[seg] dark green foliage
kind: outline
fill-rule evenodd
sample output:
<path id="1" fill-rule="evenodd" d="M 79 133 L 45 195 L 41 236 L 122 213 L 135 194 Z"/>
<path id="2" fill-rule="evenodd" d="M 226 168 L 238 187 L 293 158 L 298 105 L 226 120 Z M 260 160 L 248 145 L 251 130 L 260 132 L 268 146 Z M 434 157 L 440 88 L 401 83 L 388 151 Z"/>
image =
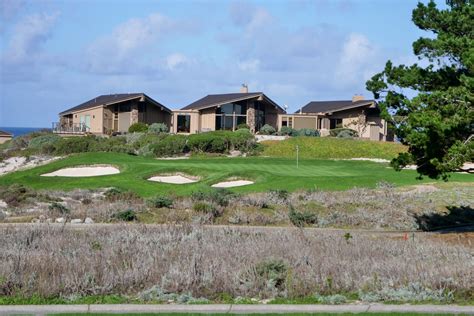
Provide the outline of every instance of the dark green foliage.
<path id="1" fill-rule="evenodd" d="M 150 133 L 159 134 L 164 133 L 168 133 L 169 130 L 167 125 L 164 123 L 152 123 L 148 128 L 148 132 Z"/>
<path id="2" fill-rule="evenodd" d="M 21 184 L 13 184 L 7 187 L 0 187 L 0 199 L 7 203 L 10 206 L 17 207 L 28 198 L 33 198 L 37 196 L 36 192 L 32 190 L 28 189 L 28 188 Z"/>
<path id="3" fill-rule="evenodd" d="M 140 122 L 138 122 L 131 125 L 130 126 L 128 130 L 129 133 L 140 132 L 147 132 L 148 130 L 148 125 L 144 123 Z"/>
<path id="4" fill-rule="evenodd" d="M 358 137 L 358 132 L 352 129 L 348 128 L 334 128 L 336 129 L 331 129 L 329 132 L 332 137 L 348 138 L 352 137 Z M 342 135 L 339 134 L 343 133 L 342 134 Z"/>
<path id="5" fill-rule="evenodd" d="M 28 148 L 32 149 L 39 153 L 48 154 L 49 154 L 53 153 L 56 149 L 56 145 L 61 139 L 61 137 L 57 135 L 53 134 L 45 134 L 37 137 L 33 138 L 29 141 Z"/>
<path id="6" fill-rule="evenodd" d="M 299 136 L 308 136 L 319 137 L 320 135 L 319 131 L 318 131 L 314 129 L 308 128 L 304 128 L 296 131 L 298 137 Z"/>
<path id="7" fill-rule="evenodd" d="M 190 135 L 188 139 L 188 144 L 190 151 L 197 152 L 225 153 L 232 149 L 244 152 L 249 152 L 255 149 L 257 146 L 254 136 L 247 129 L 242 129 L 234 132 L 230 131 L 217 131 Z"/>
<path id="8" fill-rule="evenodd" d="M 154 154 L 154 155 L 158 157 L 179 155 L 187 152 L 187 141 L 186 136 L 182 135 L 167 135 L 166 137 L 162 138 L 157 143 L 153 143 L 149 148 Z"/>
<path id="9" fill-rule="evenodd" d="M 113 215 L 113 218 L 122 221 L 127 221 L 125 222 L 135 221 L 138 219 L 136 213 L 133 209 L 129 209 L 127 210 L 118 212 Z"/>
<path id="10" fill-rule="evenodd" d="M 61 155 L 65 155 L 75 153 L 80 153 L 92 151 L 92 149 L 96 147 L 98 141 L 96 136 L 85 136 L 83 137 L 77 137 L 63 138 L 57 143 L 56 148 L 56 153 Z"/>
<path id="11" fill-rule="evenodd" d="M 147 200 L 148 205 L 155 208 L 171 208 L 173 205 L 173 200 L 170 198 L 166 196 L 162 195 L 158 195 Z"/>
<path id="12" fill-rule="evenodd" d="M 108 201 L 135 201 L 140 200 L 140 197 L 135 193 L 131 191 L 125 191 L 121 189 L 117 188 L 111 188 L 103 194 Z"/>
<path id="13" fill-rule="evenodd" d="M 224 189 L 212 189 L 214 190 L 201 191 L 197 191 L 192 193 L 191 196 L 194 201 L 203 201 L 212 202 L 220 206 L 226 206 L 229 204 L 229 200 L 235 196 L 231 191 Z"/>
<path id="14" fill-rule="evenodd" d="M 259 133 L 265 135 L 272 135 L 276 133 L 276 131 L 274 127 L 268 124 L 264 124 L 260 129 Z"/>
<path id="15" fill-rule="evenodd" d="M 61 215 L 66 215 L 70 213 L 70 211 L 67 207 L 62 204 L 57 202 L 54 202 L 50 204 L 48 208 L 50 211 L 58 213 Z"/>
<path id="16" fill-rule="evenodd" d="M 198 201 L 200 202 L 195 202 L 193 205 L 193 209 L 194 211 L 206 214 L 210 214 L 211 215 L 214 217 L 218 217 L 220 214 L 219 209 L 212 203 L 205 202 L 203 201 Z"/>
<path id="17" fill-rule="evenodd" d="M 255 270 L 258 276 L 265 280 L 269 281 L 274 287 L 280 290 L 284 289 L 288 270 L 288 266 L 283 260 L 279 259 L 268 259 L 256 265 Z"/>
<path id="18" fill-rule="evenodd" d="M 284 136 L 297 136 L 298 132 L 294 129 L 290 127 L 286 126 L 282 126 L 278 134 Z"/>
<path id="19" fill-rule="evenodd" d="M 277 198 L 283 200 L 287 200 L 289 196 L 289 192 L 286 190 L 270 190 L 270 193 L 276 197 Z"/>
<path id="20" fill-rule="evenodd" d="M 472 1 L 447 1 L 447 9 L 438 9 L 436 3 L 431 1 L 427 4 L 419 3 L 411 16 L 415 25 L 422 30 L 431 32 L 433 36 L 419 38 L 413 44 L 414 53 L 422 60 L 426 61 L 427 66 L 414 65 L 408 66 L 403 65 L 395 66 L 389 60 L 382 72 L 375 75 L 366 83 L 367 89 L 373 92 L 375 98 L 380 100 L 379 104 L 385 119 L 396 128 L 396 134 L 402 143 L 409 146 L 408 154 L 403 154 L 393 160 L 393 166 L 398 170 L 410 161 L 414 161 L 420 174 L 435 178 L 442 177 L 447 180 L 448 173 L 459 168 L 465 162 L 474 160 L 474 111 L 473 107 L 474 95 L 474 29 L 473 25 L 474 9 Z M 402 91 L 416 90 L 417 95 L 411 98 Z"/>
<path id="21" fill-rule="evenodd" d="M 317 223 L 317 215 L 308 211 L 299 212 L 291 208 L 288 214 L 291 223 L 297 227 L 304 227 L 305 225 L 309 225 Z"/>
<path id="22" fill-rule="evenodd" d="M 242 123 L 237 125 L 237 130 L 242 129 L 250 130 L 249 124 L 248 126 L 246 123 Z"/>

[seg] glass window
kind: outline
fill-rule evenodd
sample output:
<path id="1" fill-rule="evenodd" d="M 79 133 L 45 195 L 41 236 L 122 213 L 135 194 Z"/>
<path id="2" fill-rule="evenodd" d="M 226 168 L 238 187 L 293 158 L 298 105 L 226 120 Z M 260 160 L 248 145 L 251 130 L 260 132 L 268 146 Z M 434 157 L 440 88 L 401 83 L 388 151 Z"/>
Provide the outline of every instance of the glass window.
<path id="1" fill-rule="evenodd" d="M 234 108 L 235 114 L 240 115 L 246 115 L 247 109 L 247 105 L 245 104 L 234 104 Z"/>
<path id="2" fill-rule="evenodd" d="M 240 124 L 244 124 L 248 123 L 246 121 L 246 116 L 236 116 L 236 127 L 237 129 Z"/>
<path id="3" fill-rule="evenodd" d="M 222 130 L 223 128 L 223 118 L 222 120 L 223 116 L 221 115 L 216 115 L 216 119 L 215 128 L 217 130 Z"/>
<path id="4" fill-rule="evenodd" d="M 330 119 L 330 129 L 341 128 L 342 126 L 342 119 Z"/>
<path id="5" fill-rule="evenodd" d="M 233 114 L 233 104 L 231 103 L 227 104 L 225 104 L 218 108 L 217 107 L 216 114 L 226 114 L 230 115 Z"/>
<path id="6" fill-rule="evenodd" d="M 190 133 L 190 119 L 191 119 L 190 115 L 180 114 L 178 115 L 177 116 L 177 132 L 180 133 Z"/>

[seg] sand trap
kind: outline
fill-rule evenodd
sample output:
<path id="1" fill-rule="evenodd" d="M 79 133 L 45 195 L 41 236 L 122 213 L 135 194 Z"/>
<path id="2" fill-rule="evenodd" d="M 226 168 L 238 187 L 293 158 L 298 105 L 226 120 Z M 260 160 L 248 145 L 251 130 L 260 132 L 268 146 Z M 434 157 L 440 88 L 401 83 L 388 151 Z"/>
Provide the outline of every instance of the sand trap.
<path id="1" fill-rule="evenodd" d="M 243 186 L 252 184 L 254 183 L 253 181 L 245 180 L 233 180 L 235 181 L 230 181 L 220 182 L 213 185 L 212 186 L 212 187 L 217 188 L 226 188 Z"/>
<path id="2" fill-rule="evenodd" d="M 390 161 L 390 160 L 378 158 L 366 158 L 363 157 L 359 158 L 352 158 L 348 160 L 359 161 L 369 161 L 379 163 L 389 163 Z"/>
<path id="3" fill-rule="evenodd" d="M 111 175 L 120 173 L 119 169 L 109 166 L 90 166 L 88 167 L 82 167 L 66 168 L 62 169 L 49 173 L 41 175 L 47 177 L 89 177 L 98 176 Z"/>
<path id="4" fill-rule="evenodd" d="M 148 179 L 150 181 L 166 183 L 173 184 L 188 184 L 198 182 L 199 179 L 194 179 L 190 178 L 180 175 L 165 175 L 161 176 L 155 176 Z"/>

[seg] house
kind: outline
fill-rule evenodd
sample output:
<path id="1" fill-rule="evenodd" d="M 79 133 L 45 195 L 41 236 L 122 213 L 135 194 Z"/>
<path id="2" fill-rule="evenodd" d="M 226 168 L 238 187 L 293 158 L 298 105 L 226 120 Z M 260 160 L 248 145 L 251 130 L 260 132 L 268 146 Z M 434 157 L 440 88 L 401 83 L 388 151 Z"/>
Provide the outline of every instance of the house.
<path id="1" fill-rule="evenodd" d="M 268 124 L 276 128 L 278 127 L 278 116 L 286 112 L 282 108 L 262 92 L 248 92 L 247 86 L 243 85 L 240 93 L 216 94 L 208 95 L 178 110 L 173 111 L 173 117 L 170 130 L 175 133 L 188 133 L 190 134 L 209 131 L 222 130 L 236 130 L 239 125 L 246 124 L 252 132 L 258 132 L 263 125 Z"/>
<path id="2" fill-rule="evenodd" d="M 119 132 L 127 132 L 129 127 L 134 123 L 141 122 L 149 124 L 161 122 L 170 125 L 172 115 L 172 111 L 163 105 L 143 93 L 130 93 L 126 94 L 119 94 L 101 95 L 67 110 L 59 113 L 59 122 L 53 123 L 53 132 L 62 135 L 77 135 L 92 134 L 107 135 Z"/>
<path id="3" fill-rule="evenodd" d="M 284 125 L 295 129 L 310 128 L 319 130 L 322 136 L 328 136 L 330 129 L 341 128 L 349 128 L 358 132 L 360 138 L 385 141 L 388 133 L 386 121 L 380 117 L 380 110 L 377 104 L 374 100 L 365 100 L 361 95 L 355 95 L 352 100 L 332 101 L 314 101 L 310 102 L 293 114 L 280 114 L 278 124 L 280 130 Z"/>
<path id="4" fill-rule="evenodd" d="M 11 140 L 13 137 L 14 136 L 10 133 L 3 131 L 0 130 L 0 144 L 2 144 L 6 142 L 7 141 Z"/>

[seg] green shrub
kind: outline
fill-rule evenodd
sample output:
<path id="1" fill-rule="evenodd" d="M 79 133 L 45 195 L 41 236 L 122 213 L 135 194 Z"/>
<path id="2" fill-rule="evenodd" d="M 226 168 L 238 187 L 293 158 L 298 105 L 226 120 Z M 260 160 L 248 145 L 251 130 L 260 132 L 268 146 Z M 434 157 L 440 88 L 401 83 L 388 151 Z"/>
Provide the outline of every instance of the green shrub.
<path id="1" fill-rule="evenodd" d="M 267 281 L 269 287 L 273 287 L 280 290 L 284 289 L 288 270 L 288 267 L 283 260 L 279 259 L 269 259 L 264 261 L 263 261 L 256 265 L 255 270 L 257 275 L 261 278 Z"/>
<path id="2" fill-rule="evenodd" d="M 151 133 L 158 134 L 162 133 L 166 133 L 169 131 L 168 126 L 164 123 L 152 123 L 148 128 L 148 132 Z"/>
<path id="3" fill-rule="evenodd" d="M 78 137 L 62 138 L 57 144 L 56 149 L 56 153 L 62 155 L 74 153 L 79 153 L 88 152 L 94 149 L 97 145 L 97 136 L 86 136 L 84 137 Z"/>
<path id="4" fill-rule="evenodd" d="M 33 138 L 29 141 L 28 148 L 33 149 L 41 153 L 49 154 L 55 151 L 55 147 L 57 143 L 61 140 L 61 137 L 57 135 L 53 134 L 46 134 Z"/>
<path id="5" fill-rule="evenodd" d="M 308 128 L 304 128 L 296 131 L 298 137 L 299 136 L 306 136 L 319 137 L 320 135 L 319 131 L 314 129 Z"/>
<path id="6" fill-rule="evenodd" d="M 334 128 L 336 129 L 331 129 L 329 132 L 331 137 L 338 137 L 338 134 L 344 131 L 347 132 L 345 133 L 353 136 L 351 137 L 358 137 L 358 132 L 352 129 L 348 128 Z"/>
<path id="7" fill-rule="evenodd" d="M 146 123 L 140 122 L 138 122 L 131 125 L 130 126 L 128 130 L 129 133 L 142 132 L 144 132 L 143 133 L 148 131 L 148 126 Z"/>
<path id="8" fill-rule="evenodd" d="M 113 201 L 135 201 L 140 200 L 140 197 L 135 193 L 131 191 L 124 191 L 118 188 L 111 188 L 105 192 L 104 195 L 106 200 Z"/>
<path id="9" fill-rule="evenodd" d="M 234 132 L 229 132 L 228 134 L 230 145 L 230 149 L 238 150 L 242 152 L 249 153 L 253 151 L 257 148 L 258 144 L 256 141 L 255 137 L 249 130 L 245 129 L 240 129 Z"/>
<path id="10" fill-rule="evenodd" d="M 166 137 L 161 139 L 159 142 L 151 144 L 150 147 L 155 156 L 159 157 L 166 156 L 171 156 L 183 154 L 187 151 L 187 141 L 186 136 L 182 135 L 167 135 Z"/>
<path id="11" fill-rule="evenodd" d="M 282 126 L 278 134 L 282 136 L 295 136 L 297 135 L 297 131 L 296 130 L 292 128 L 287 126 Z"/>
<path id="12" fill-rule="evenodd" d="M 351 131 L 347 130 L 344 130 L 340 132 L 337 135 L 338 138 L 352 138 L 357 137 L 357 134 L 355 134 Z"/>
<path id="13" fill-rule="evenodd" d="M 125 138 L 126 142 L 126 144 L 130 145 L 134 145 L 140 141 L 141 139 L 145 134 L 146 133 L 140 133 L 136 132 L 138 133 L 129 133 L 124 136 L 126 137 L 120 136 L 114 136 L 116 137 L 120 137 Z"/>
<path id="14" fill-rule="evenodd" d="M 168 197 L 163 195 L 159 195 L 151 198 L 147 200 L 147 202 L 151 207 L 158 208 L 171 208 L 173 205 L 173 200 Z"/>
<path id="15" fill-rule="evenodd" d="M 63 204 L 56 202 L 54 202 L 50 204 L 48 208 L 50 211 L 58 213 L 61 215 L 66 215 L 70 213 L 70 209 L 69 209 L 65 206 Z"/>
<path id="16" fill-rule="evenodd" d="M 299 212 L 294 210 L 295 209 L 291 208 L 288 214 L 291 223 L 297 227 L 303 227 L 306 225 L 314 224 L 317 223 L 317 215 L 312 213 L 308 211 Z"/>
<path id="17" fill-rule="evenodd" d="M 138 219 L 136 213 L 133 209 L 129 209 L 127 210 L 118 212 L 113 215 L 113 218 L 117 219 L 117 220 L 130 222 L 131 221 L 135 221 Z"/>
<path id="18" fill-rule="evenodd" d="M 220 206 L 227 206 L 230 198 L 234 197 L 234 193 L 226 189 L 220 188 L 218 189 L 208 190 L 204 191 L 204 190 L 192 192 L 191 196 L 192 200 L 197 201 L 203 201 L 212 202 Z"/>
<path id="19" fill-rule="evenodd" d="M 197 152 L 204 152 L 223 153 L 229 150 L 229 133 L 233 133 L 228 131 L 215 131 L 213 132 L 209 132 L 197 134 L 189 135 L 188 144 L 190 151 Z"/>
<path id="20" fill-rule="evenodd" d="M 243 129 L 250 130 L 250 129 L 249 125 L 245 123 L 240 123 L 242 124 L 238 124 L 237 127 L 238 131 L 240 129 Z"/>
<path id="21" fill-rule="evenodd" d="M 264 124 L 260 129 L 259 133 L 265 135 L 272 135 L 276 133 L 276 131 L 274 127 L 268 124 Z"/>
<path id="22" fill-rule="evenodd" d="M 219 214 L 219 212 L 216 206 L 211 203 L 201 201 L 199 202 L 195 202 L 193 205 L 193 210 L 197 212 L 206 214 L 210 214 L 214 217 L 217 217 Z"/>
<path id="23" fill-rule="evenodd" d="M 9 206 L 16 207 L 22 204 L 28 198 L 33 198 L 37 196 L 36 192 L 33 191 L 21 184 L 16 184 L 16 183 L 6 187 L 0 187 L 0 199 L 7 203 Z"/>

